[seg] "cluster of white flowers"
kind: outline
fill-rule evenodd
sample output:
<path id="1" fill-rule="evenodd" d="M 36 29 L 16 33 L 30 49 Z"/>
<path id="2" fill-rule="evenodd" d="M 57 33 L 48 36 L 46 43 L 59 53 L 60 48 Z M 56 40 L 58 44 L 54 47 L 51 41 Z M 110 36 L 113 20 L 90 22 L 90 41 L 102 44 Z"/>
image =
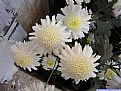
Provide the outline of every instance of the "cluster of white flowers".
<path id="1" fill-rule="evenodd" d="M 76 39 L 80 38 L 85 37 L 85 34 L 89 32 L 90 22 L 91 16 L 88 12 L 87 8 L 82 8 L 81 2 L 82 4 L 83 0 L 76 0 L 77 4 L 75 4 L 70 0 L 68 4 L 65 8 L 61 9 L 64 15 L 58 14 L 57 17 L 53 16 L 52 17 L 52 21 L 49 16 L 46 16 L 46 19 L 41 19 L 41 24 L 37 24 L 31 28 L 35 31 L 31 33 L 29 33 L 29 37 L 30 41 L 26 42 L 20 42 L 22 41 L 17 42 L 11 46 L 11 54 L 12 58 L 16 64 L 24 69 L 29 69 L 27 70 L 32 71 L 31 69 L 37 70 L 36 66 L 42 65 L 45 70 L 50 70 L 58 68 L 57 69 L 57 70 L 62 72 L 62 78 L 63 76 L 66 80 L 67 79 L 71 78 L 75 80 L 76 84 L 78 84 L 80 80 L 84 80 L 85 81 L 89 79 L 91 77 L 96 77 L 96 73 L 94 73 L 99 71 L 95 68 L 99 64 L 95 62 L 99 59 L 100 59 L 100 56 L 95 54 L 93 56 L 93 51 L 90 45 L 85 45 L 84 49 L 79 43 L 75 42 L 75 47 L 71 48 L 65 43 L 70 42 L 72 42 L 72 39 Z M 59 64 L 58 65 L 57 57 L 61 59 Z M 90 1 L 91 0 L 86 0 L 85 3 L 89 3 Z M 37 54 L 41 54 L 38 57 Z M 42 62 L 40 61 L 42 58 Z M 44 56 L 44 57 L 41 56 L 45 55 Z M 36 83 L 32 84 L 35 85 L 35 84 Z M 30 88 L 25 88 L 28 89 Z"/>
<path id="2" fill-rule="evenodd" d="M 31 73 L 32 69 L 37 70 L 37 66 L 43 65 L 41 66 L 46 70 L 52 70 L 56 69 L 61 72 L 61 76 L 67 80 L 68 78 L 74 79 L 75 83 L 77 84 L 81 81 L 79 80 L 85 81 L 89 79 L 89 78 L 93 78 L 97 76 L 98 70 L 96 67 L 100 64 L 96 61 L 99 60 L 101 56 L 93 53 L 93 49 L 90 44 L 84 45 L 82 47 L 81 43 L 77 43 L 77 39 L 81 39 L 85 37 L 85 35 L 89 33 L 90 25 L 92 21 L 91 20 L 92 15 L 91 15 L 87 9 L 87 7 L 82 8 L 82 3 L 88 3 L 92 2 L 90 0 L 66 0 L 67 4 L 67 6 L 61 9 L 61 10 L 63 14 L 57 14 L 57 16 L 52 16 L 52 20 L 47 14 L 46 19 L 41 19 L 41 24 L 37 24 L 31 28 L 35 31 L 31 33 L 29 33 L 29 40 L 31 41 L 23 42 L 19 41 L 12 44 L 14 45 L 10 46 L 11 44 L 8 45 L 10 48 L 8 56 L 4 59 L 5 63 L 7 59 L 12 60 L 11 64 L 14 65 L 14 63 L 25 70 L 28 69 Z M 106 71 L 102 71 L 98 76 L 99 76 L 101 80 L 103 79 L 107 80 L 107 87 L 111 87 L 111 85 L 115 83 L 115 86 L 119 80 L 121 85 L 121 77 L 120 77 L 111 69 L 107 69 Z M 46 88 L 43 87 L 45 86 L 41 83 L 35 83 L 34 81 L 34 83 L 29 86 L 31 87 L 25 87 L 24 91 L 54 91 L 54 86 L 50 86 Z M 112 7 L 115 17 L 121 15 L 121 0 L 117 0 L 119 1 Z M 67 43 L 73 41 L 71 40 L 76 40 L 75 45 L 70 47 Z M 111 65 L 108 61 L 106 65 Z M 111 63 L 115 65 L 115 61 Z M 8 49 L 5 45 L 6 50 Z M 120 68 L 116 66 L 115 66 L 113 67 Z M 77 3 L 75 5 L 74 1 Z M 0 59 L 0 65 L 1 63 L 1 59 Z M 0 80 L 0 82 L 5 80 Z M 7 52 L 5 51 L 4 51 L 5 54 Z M 0 48 L 0 52 L 1 54 L 1 50 Z M 36 55 L 39 54 L 41 55 Z M 60 60 L 57 59 L 59 58 Z"/>

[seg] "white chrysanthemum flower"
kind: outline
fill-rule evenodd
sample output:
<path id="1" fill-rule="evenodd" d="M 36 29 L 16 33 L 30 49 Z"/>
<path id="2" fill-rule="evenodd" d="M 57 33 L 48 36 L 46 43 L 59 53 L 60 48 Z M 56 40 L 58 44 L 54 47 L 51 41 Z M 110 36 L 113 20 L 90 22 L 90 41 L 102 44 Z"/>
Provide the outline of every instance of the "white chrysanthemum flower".
<path id="1" fill-rule="evenodd" d="M 56 57 L 55 57 L 52 55 L 48 55 L 48 58 L 47 56 L 43 57 L 43 59 L 42 64 L 44 69 L 47 70 L 53 69 L 53 68 L 55 64 L 55 69 L 57 66 Z M 55 63 L 56 61 L 56 65 Z"/>
<path id="2" fill-rule="evenodd" d="M 64 15 L 58 14 L 57 17 L 58 20 L 62 20 L 65 26 L 66 24 L 67 28 L 65 29 L 70 30 L 71 30 L 71 38 L 77 39 L 80 38 L 85 37 L 84 33 L 88 33 L 89 29 L 90 24 L 89 26 L 90 23 L 92 23 L 88 21 L 91 19 L 91 15 L 89 15 L 87 9 L 83 8 L 83 10 L 81 5 L 77 5 L 71 4 L 65 7 L 66 8 L 61 9 Z"/>
<path id="3" fill-rule="evenodd" d="M 88 0 L 74 0 L 78 3 L 76 4 L 79 4 L 83 2 L 88 3 L 92 1 Z"/>
<path id="4" fill-rule="evenodd" d="M 114 75 L 115 77 L 116 74 L 113 70 L 109 69 L 105 70 L 107 71 L 100 71 L 102 72 L 98 74 L 100 75 L 98 75 L 102 81 L 103 80 L 106 79 L 104 80 L 112 79 Z"/>
<path id="5" fill-rule="evenodd" d="M 9 40 L 3 39 L 5 40 L 0 41 L 0 83 L 2 83 L 7 80 L 8 81 L 12 80 L 12 77 L 14 74 L 15 73 L 19 70 L 17 68 L 14 64 L 14 62 L 11 55 L 9 54 L 11 54 L 10 51 L 10 47 L 12 44 Z"/>
<path id="6" fill-rule="evenodd" d="M 117 17 L 120 15 L 121 15 L 121 0 L 118 0 L 117 3 L 114 4 L 112 8 L 113 8 L 113 12 L 116 18 Z"/>
<path id="7" fill-rule="evenodd" d="M 32 67 L 35 71 L 36 70 L 38 69 L 34 66 L 38 66 L 41 64 L 37 61 L 39 61 L 39 57 L 37 56 L 36 55 L 36 51 L 32 48 L 35 48 L 31 46 L 33 45 L 33 46 L 35 45 L 30 42 L 24 42 L 18 41 L 20 42 L 16 42 L 12 47 L 11 45 L 11 49 L 12 55 L 14 60 L 17 65 L 24 68 L 24 69 L 27 68 L 30 72 Z"/>
<path id="8" fill-rule="evenodd" d="M 62 72 L 62 77 L 65 77 L 65 79 L 69 79 L 70 78 L 75 79 L 76 84 L 78 84 L 80 80 L 87 80 L 91 77 L 96 77 L 96 74 L 93 72 L 98 72 L 98 70 L 94 67 L 98 66 L 98 63 L 94 63 L 101 57 L 98 55 L 96 57 L 96 54 L 92 55 L 93 51 L 91 47 L 88 45 L 85 46 L 83 50 L 82 51 L 82 46 L 76 42 L 74 47 L 71 50 L 70 47 L 67 45 L 65 48 L 65 50 L 63 50 L 59 57 L 61 58 L 59 65 L 62 66 L 57 69 Z"/>
<path id="9" fill-rule="evenodd" d="M 41 51 L 41 53 L 49 53 L 54 52 L 56 55 L 56 53 L 58 54 L 60 50 L 65 43 L 66 42 L 70 42 L 73 40 L 69 39 L 70 35 L 70 32 L 65 31 L 65 29 L 66 27 L 62 25 L 62 22 L 61 21 L 57 22 L 56 23 L 55 16 L 52 16 L 52 22 L 49 17 L 50 16 L 46 16 L 46 19 L 41 19 L 41 21 L 42 25 L 35 24 L 37 25 L 32 27 L 35 32 L 34 33 L 30 33 L 30 35 L 35 35 L 28 38 L 31 40 L 34 40 L 37 45 L 38 43 L 38 46 Z"/>
<path id="10" fill-rule="evenodd" d="M 44 84 L 42 82 L 38 83 L 33 82 L 32 85 L 31 83 L 29 87 L 26 86 L 24 89 L 24 91 L 54 91 L 55 86 L 53 85 L 51 86 L 50 84 L 48 87 L 44 88 Z"/>
<path id="11" fill-rule="evenodd" d="M 112 79 L 107 80 L 107 83 L 106 86 L 107 84 L 106 88 L 110 88 L 115 89 L 113 88 L 118 89 L 120 88 L 121 90 L 121 77 L 117 75 L 114 75 L 112 78 Z"/>

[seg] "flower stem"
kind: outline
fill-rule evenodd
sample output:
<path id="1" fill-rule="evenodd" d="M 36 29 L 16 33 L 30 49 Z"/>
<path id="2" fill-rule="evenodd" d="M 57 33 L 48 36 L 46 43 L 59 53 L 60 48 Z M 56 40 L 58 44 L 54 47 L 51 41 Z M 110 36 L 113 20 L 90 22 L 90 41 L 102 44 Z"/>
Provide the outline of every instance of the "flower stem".
<path id="1" fill-rule="evenodd" d="M 46 88 L 52 76 L 55 69 L 56 62 L 58 61 L 58 57 L 55 62 L 54 66 L 51 73 L 50 72 L 49 78 L 48 78 L 44 87 L 45 88 Z"/>

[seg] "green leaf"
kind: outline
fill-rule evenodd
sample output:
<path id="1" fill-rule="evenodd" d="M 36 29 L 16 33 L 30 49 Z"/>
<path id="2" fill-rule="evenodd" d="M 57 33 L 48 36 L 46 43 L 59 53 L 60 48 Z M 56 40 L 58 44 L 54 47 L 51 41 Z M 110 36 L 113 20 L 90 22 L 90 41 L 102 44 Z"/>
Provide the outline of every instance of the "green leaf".
<path id="1" fill-rule="evenodd" d="M 112 26 L 119 27 L 121 26 L 121 19 L 118 19 L 114 18 L 109 20 L 110 21 Z"/>
<path id="2" fill-rule="evenodd" d="M 93 86 L 89 89 L 85 91 L 97 91 L 95 90 L 101 88 L 101 85 L 103 88 L 103 82 L 101 80 L 100 81 L 98 77 L 94 78 L 93 78 L 92 82 L 91 80 L 92 85 Z"/>
<path id="3" fill-rule="evenodd" d="M 98 20 L 96 20 L 97 28 L 96 34 L 100 35 L 98 34 L 105 35 L 105 34 L 109 37 L 111 34 L 110 28 L 111 30 L 113 27 L 110 22 L 107 22 L 106 20 L 106 22 Z"/>
<path id="4" fill-rule="evenodd" d="M 97 39 L 99 39 L 97 43 L 96 41 L 96 48 L 98 52 L 101 56 L 100 62 L 100 66 L 103 66 L 107 60 L 111 58 L 113 55 L 112 51 L 113 47 L 110 43 L 109 45 L 109 40 L 107 35 L 102 36 L 101 34 L 100 36 L 96 36 Z"/>

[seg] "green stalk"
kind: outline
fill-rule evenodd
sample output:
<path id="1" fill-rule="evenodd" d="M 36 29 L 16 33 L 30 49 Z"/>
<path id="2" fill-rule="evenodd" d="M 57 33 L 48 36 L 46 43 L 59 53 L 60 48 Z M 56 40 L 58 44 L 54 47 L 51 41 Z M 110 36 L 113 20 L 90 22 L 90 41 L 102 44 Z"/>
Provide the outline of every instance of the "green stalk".
<path id="1" fill-rule="evenodd" d="M 58 62 L 58 57 L 55 62 L 54 66 L 51 73 L 50 72 L 49 78 L 48 78 L 44 87 L 45 88 L 46 88 L 53 74 L 55 67 L 57 60 Z"/>

